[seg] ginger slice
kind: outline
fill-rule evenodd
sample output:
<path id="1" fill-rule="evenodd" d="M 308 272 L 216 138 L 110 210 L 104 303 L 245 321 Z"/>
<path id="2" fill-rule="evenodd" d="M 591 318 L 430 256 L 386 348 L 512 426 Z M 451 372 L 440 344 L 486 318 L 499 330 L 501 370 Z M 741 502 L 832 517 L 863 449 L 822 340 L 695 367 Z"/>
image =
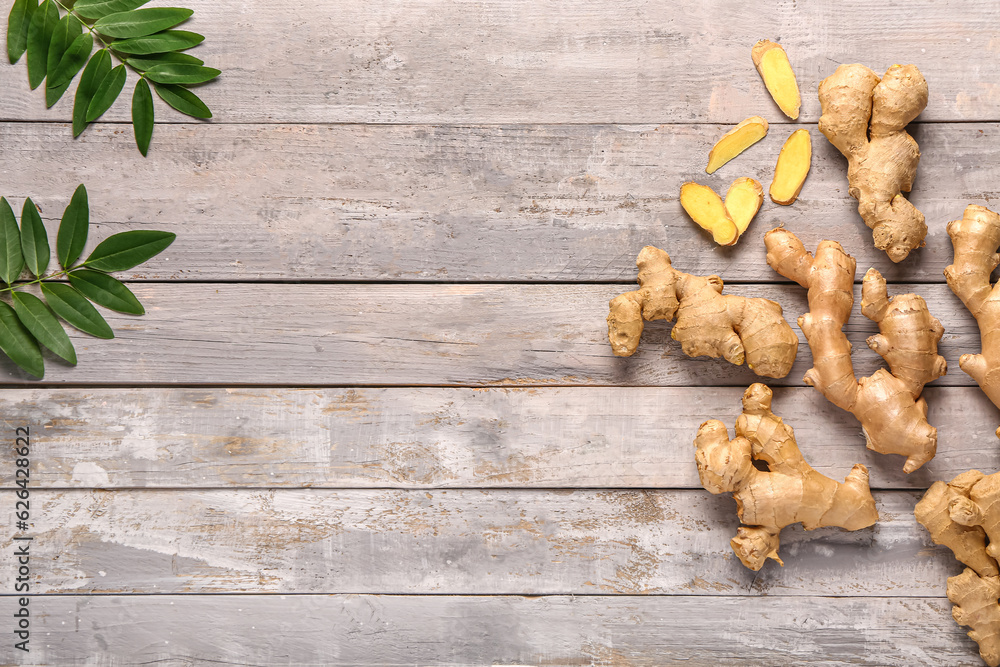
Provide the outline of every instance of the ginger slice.
<path id="1" fill-rule="evenodd" d="M 753 62 L 764 83 L 772 97 L 783 113 L 794 120 L 798 118 L 801 104 L 801 98 L 795 77 L 786 53 L 781 45 L 767 40 L 760 40 L 754 46 L 751 53 Z"/>
<path id="2" fill-rule="evenodd" d="M 723 294 L 723 281 L 717 276 L 698 276 L 675 270 L 666 251 L 646 245 L 637 258 L 639 289 L 616 297 L 609 302 L 608 329 L 609 341 L 616 356 L 631 356 L 637 350 L 645 321 L 677 319 L 670 336 L 680 342 L 684 353 L 689 356 L 722 357 L 736 366 L 745 362 L 753 372 L 761 376 L 780 378 L 788 374 L 797 355 L 798 338 L 782 315 L 781 306 L 772 300 Z"/>
<path id="3" fill-rule="evenodd" d="M 769 189 L 769 194 L 772 201 L 782 205 L 790 205 L 797 199 L 811 166 L 812 149 L 809 131 L 805 129 L 799 129 L 794 131 L 786 141 L 779 154 L 774 176 Z"/>
<path id="4" fill-rule="evenodd" d="M 768 129 L 768 122 L 760 116 L 753 116 L 742 121 L 720 138 L 710 151 L 706 172 L 711 174 L 751 146 L 766 136 Z"/>
<path id="5" fill-rule="evenodd" d="M 711 187 L 692 182 L 686 182 L 681 186 L 680 199 L 681 204 L 693 221 L 713 235 L 713 239 L 720 245 L 733 245 L 739 237 L 739 231 L 736 224 L 730 216 L 723 201 Z"/>
<path id="6" fill-rule="evenodd" d="M 761 184 L 753 178 L 743 177 L 734 181 L 727 192 L 724 204 L 730 217 L 736 225 L 740 237 L 744 233 L 762 205 L 764 198 L 764 193 Z"/>
<path id="7" fill-rule="evenodd" d="M 771 411 L 772 392 L 767 386 L 757 383 L 750 386 L 743 395 L 743 412 L 736 421 L 736 438 L 730 441 L 726 425 L 717 420 L 706 421 L 700 427 L 694 442 L 700 481 L 706 490 L 714 494 L 731 493 L 736 501 L 741 525 L 730 545 L 743 564 L 754 571 L 759 570 L 769 557 L 783 564 L 777 553 L 781 528 L 800 522 L 806 530 L 834 525 L 851 531 L 874 525 L 879 517 L 870 491 L 868 469 L 856 463 L 842 484 L 814 470 L 805 460 L 795 442 L 793 430 Z"/>

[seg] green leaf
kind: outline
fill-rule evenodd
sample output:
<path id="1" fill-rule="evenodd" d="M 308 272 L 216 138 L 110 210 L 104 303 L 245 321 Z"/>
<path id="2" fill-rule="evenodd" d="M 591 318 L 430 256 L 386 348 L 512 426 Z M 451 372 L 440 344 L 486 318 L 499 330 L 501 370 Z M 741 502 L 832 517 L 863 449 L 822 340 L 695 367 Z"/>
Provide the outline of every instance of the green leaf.
<path id="1" fill-rule="evenodd" d="M 134 230 L 116 234 L 106 239 L 98 245 L 84 263 L 87 267 L 107 272 L 128 270 L 148 260 L 166 249 L 176 238 L 175 234 L 168 232 L 148 230 Z"/>
<path id="2" fill-rule="evenodd" d="M 24 260 L 22 255 L 20 234 L 14 213 L 8 201 L 0 196 L 0 279 L 9 284 L 13 283 L 19 277 L 24 265 Z"/>
<path id="3" fill-rule="evenodd" d="M 150 8 L 116 13 L 105 16 L 95 23 L 94 28 L 102 35 L 113 38 L 127 38 L 144 37 L 173 27 L 185 21 L 193 14 L 193 10 L 177 8 Z"/>
<path id="4" fill-rule="evenodd" d="M 73 7 L 74 11 L 81 16 L 88 19 L 100 19 L 111 14 L 133 10 L 145 4 L 149 0 L 78 0 Z"/>
<path id="5" fill-rule="evenodd" d="M 104 273 L 87 269 L 77 269 L 68 274 L 70 283 L 89 299 L 98 304 L 117 311 L 130 314 L 140 315 L 144 313 L 143 307 L 132 293 L 123 283 Z"/>
<path id="6" fill-rule="evenodd" d="M 73 78 L 87 62 L 93 47 L 93 37 L 88 33 L 77 36 L 59 61 L 54 71 L 49 74 L 48 86 L 54 88 L 70 82 Z"/>
<path id="7" fill-rule="evenodd" d="M 28 331 L 42 344 L 53 352 L 73 365 L 77 363 L 75 350 L 67 334 L 51 311 L 41 299 L 29 293 L 18 291 L 13 291 L 12 295 L 15 312 L 18 318 Z"/>
<path id="8" fill-rule="evenodd" d="M 16 364 L 27 372 L 40 378 L 44 377 L 44 363 L 41 352 L 37 343 L 30 333 L 19 320 L 13 308 L 5 302 L 0 302 L 0 349 Z"/>
<path id="9" fill-rule="evenodd" d="M 89 205 L 87 192 L 85 187 L 82 183 L 75 191 L 70 203 L 64 213 L 57 234 L 57 255 L 61 265 L 65 269 L 69 269 L 79 257 L 86 243 L 89 224 Z"/>
<path id="10" fill-rule="evenodd" d="M 125 65 L 119 65 L 108 73 L 100 83 L 88 108 L 86 119 L 88 123 L 94 121 L 106 112 L 113 104 L 123 89 L 127 75 Z"/>
<path id="11" fill-rule="evenodd" d="M 81 77 L 75 96 L 73 114 L 73 132 L 75 137 L 84 131 L 88 124 L 86 117 L 88 109 L 101 82 L 111 70 L 111 56 L 107 49 L 101 49 L 90 60 Z"/>
<path id="12" fill-rule="evenodd" d="M 7 35 L 7 47 L 9 60 L 12 64 L 17 62 L 24 53 L 27 47 L 27 38 L 31 20 L 38 6 L 37 0 L 15 0 L 9 15 Z"/>
<path id="13" fill-rule="evenodd" d="M 154 125 L 154 109 L 152 95 L 148 84 L 144 78 L 140 78 L 135 87 L 132 100 L 132 114 L 133 128 L 137 147 L 142 155 L 146 157 Z"/>
<path id="14" fill-rule="evenodd" d="M 40 85 L 46 77 L 48 53 L 53 31 L 60 19 L 58 10 L 52 0 L 44 0 L 35 12 L 30 23 L 27 39 L 27 66 L 30 86 L 33 90 Z"/>
<path id="15" fill-rule="evenodd" d="M 111 50 L 118 52 L 136 55 L 144 55 L 189 49 L 199 44 L 205 39 L 201 34 L 185 31 L 166 30 L 152 35 L 111 42 Z"/>
<path id="16" fill-rule="evenodd" d="M 37 209 L 29 197 L 24 203 L 22 210 L 20 236 L 22 253 L 26 264 L 30 272 L 36 276 L 41 276 L 47 268 L 50 260 L 50 249 L 45 228 Z"/>
<path id="17" fill-rule="evenodd" d="M 215 78 L 221 74 L 221 70 L 197 65 L 177 64 L 161 64 L 147 70 L 146 75 L 151 81 L 167 84 L 195 84 L 207 82 Z"/>
<path id="18" fill-rule="evenodd" d="M 185 114 L 198 118 L 207 119 L 212 117 L 211 111 L 193 92 L 181 86 L 172 84 L 158 84 L 154 82 L 154 88 L 160 98 L 173 108 Z"/>
<path id="19" fill-rule="evenodd" d="M 76 328 L 91 335 L 105 339 L 115 338 L 113 332 L 99 311 L 77 290 L 65 283 L 41 283 L 41 290 L 48 304 L 57 315 Z"/>
<path id="20" fill-rule="evenodd" d="M 49 78 L 46 89 L 46 107 L 52 107 L 61 97 L 69 85 L 70 81 L 53 81 L 52 77 L 55 73 L 62 58 L 66 53 L 73 42 L 82 33 L 82 24 L 75 16 L 68 14 L 54 27 L 47 58 L 47 72 Z"/>
<path id="21" fill-rule="evenodd" d="M 137 70 L 144 71 L 161 64 L 171 63 L 193 65 L 203 65 L 204 61 L 189 54 L 180 52 L 168 52 L 160 54 L 154 54 L 146 58 L 130 58 L 126 59 L 126 63 Z"/>

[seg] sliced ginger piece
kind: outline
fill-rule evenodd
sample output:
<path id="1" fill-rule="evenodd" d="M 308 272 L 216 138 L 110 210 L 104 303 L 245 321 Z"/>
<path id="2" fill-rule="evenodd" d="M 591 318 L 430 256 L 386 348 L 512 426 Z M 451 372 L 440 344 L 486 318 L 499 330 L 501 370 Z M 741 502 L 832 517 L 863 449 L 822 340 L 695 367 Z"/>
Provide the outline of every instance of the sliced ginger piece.
<path id="1" fill-rule="evenodd" d="M 781 45 L 767 40 L 759 40 L 752 49 L 752 59 L 755 66 L 770 94 L 781 110 L 785 114 L 793 120 L 798 118 L 801 104 L 801 98 L 795 77 L 786 53 Z"/>
<path id="2" fill-rule="evenodd" d="M 810 133 L 805 129 L 798 129 L 792 133 L 780 151 L 773 179 L 769 189 L 770 198 L 777 204 L 788 205 L 793 204 L 799 194 L 810 169 L 812 153 Z"/>
<path id="3" fill-rule="evenodd" d="M 759 210 L 764 200 L 764 192 L 760 183 L 753 178 L 743 177 L 733 182 L 728 191 L 724 202 L 726 210 L 736 226 L 740 237 L 744 233 Z"/>
<path id="4" fill-rule="evenodd" d="M 706 172 L 711 174 L 754 144 L 766 136 L 768 129 L 768 122 L 760 116 L 753 116 L 742 121 L 735 127 L 723 135 L 715 144 L 709 154 L 709 159 Z"/>
<path id="5" fill-rule="evenodd" d="M 680 199 L 681 204 L 693 221 L 712 234 L 714 241 L 720 245 L 733 245 L 739 237 L 738 227 L 730 216 L 723 201 L 711 187 L 692 182 L 686 182 L 681 186 Z"/>

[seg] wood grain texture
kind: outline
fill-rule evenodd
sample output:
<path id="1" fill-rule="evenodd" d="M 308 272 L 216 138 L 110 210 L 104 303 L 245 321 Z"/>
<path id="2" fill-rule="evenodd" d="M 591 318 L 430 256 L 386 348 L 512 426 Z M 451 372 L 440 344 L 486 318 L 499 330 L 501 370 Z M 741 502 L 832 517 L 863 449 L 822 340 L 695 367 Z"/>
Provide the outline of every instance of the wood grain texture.
<path id="1" fill-rule="evenodd" d="M 45 382 L 157 384 L 407 385 L 596 385 L 743 386 L 759 380 L 750 370 L 716 359 L 687 357 L 669 336 L 670 323 L 648 323 L 638 353 L 631 358 L 614 358 L 607 337 L 608 300 L 626 289 L 619 285 L 489 285 L 349 284 L 331 285 L 235 284 L 136 284 L 133 290 L 148 311 L 143 317 L 111 314 L 108 319 L 118 338 L 104 341 L 81 334 L 74 336 L 81 364 L 74 368 L 50 356 Z M 945 285 L 894 285 L 891 294 L 916 290 L 948 329 L 939 348 L 952 371 L 935 384 L 968 387 L 975 383 L 957 367 L 960 354 L 979 350 L 978 325 Z M 770 298 L 782 304 L 790 321 L 806 311 L 806 289 L 787 285 L 728 285 L 727 293 Z M 856 310 L 845 330 L 854 347 L 855 371 L 861 376 L 870 375 L 882 362 L 863 342 L 878 329 Z M 800 333 L 799 355 L 788 377 L 768 384 L 802 386 L 801 377 L 811 365 L 811 355 Z M 0 377 L 9 384 L 36 383 L 6 359 L 1 359 Z M 856 286 L 855 300 L 860 304 L 860 286 Z"/>
<path id="2" fill-rule="evenodd" d="M 995 69 L 983 66 L 1000 51 L 993 28 L 1000 15 L 992 3 L 941 4 L 927 0 L 897 4 L 874 4 L 858 0 L 837 3 L 777 2 L 755 7 L 750 18 L 745 5 L 733 0 L 713 0 L 688 7 L 634 0 L 612 3 L 584 0 L 554 4 L 526 0 L 311 3 L 246 0 L 239 3 L 190 0 L 196 16 L 186 26 L 207 36 L 195 53 L 224 72 L 220 80 L 199 90 L 220 121 L 249 123 L 332 122 L 403 123 L 590 123 L 737 122 L 754 113 L 784 121 L 752 66 L 751 46 L 763 37 L 780 41 L 788 52 L 803 93 L 802 121 L 815 121 L 819 114 L 817 84 L 841 63 L 862 62 L 881 73 L 893 63 L 916 63 L 929 81 L 930 101 L 922 117 L 929 120 L 999 120 L 1000 79 Z M 24 63 L 0 66 L 0 119 L 69 119 L 70 95 L 47 112 L 42 94 L 27 89 Z M 184 120 L 156 100 L 159 121 Z M 122 100 L 107 119 L 126 120 L 129 106 Z"/>
<path id="3" fill-rule="evenodd" d="M 239 490 L 99 490 L 35 491 L 32 495 L 32 576 L 37 577 L 34 593 L 304 593 L 327 592 L 401 594 L 664 594 L 746 596 L 944 596 L 946 580 L 963 569 L 947 548 L 933 546 L 928 533 L 914 519 L 913 508 L 922 493 L 876 492 L 880 520 L 875 526 L 854 532 L 829 527 L 807 532 L 796 526 L 782 530 L 782 568 L 773 562 L 757 573 L 742 566 L 728 544 L 739 526 L 734 500 L 699 490 L 604 490 L 600 491 L 484 490 Z M 14 567 L 0 572 L 2 590 L 13 591 Z M 4 491 L 0 496 L 13 507 L 14 492 Z M 12 554 L 13 543 L 5 537 L 0 545 Z"/>
<path id="4" fill-rule="evenodd" d="M 923 154 L 912 200 L 925 214 L 930 228 L 927 245 L 897 266 L 874 246 L 847 190 L 846 161 L 813 126 L 813 169 L 796 204 L 785 207 L 767 201 L 743 239 L 734 248 L 720 248 L 687 217 L 677 199 L 681 182 L 694 179 L 724 193 L 734 178 L 749 175 L 769 185 L 777 155 L 791 128 L 776 125 L 761 143 L 711 177 L 703 173 L 708 152 L 726 125 L 599 126 L 595 125 L 472 127 L 385 126 L 161 126 L 149 158 L 141 157 L 119 127 L 97 126 L 74 143 L 67 128 L 45 124 L 0 123 L 2 192 L 18 209 L 27 195 L 40 205 L 52 233 L 76 183 L 87 183 L 95 223 L 90 247 L 111 233 L 134 228 L 166 229 L 179 235 L 169 251 L 123 276 L 133 279 L 174 280 L 330 280 L 634 282 L 636 254 L 647 243 L 669 250 L 678 267 L 748 283 L 781 280 L 765 263 L 763 233 L 781 223 L 795 231 L 812 250 L 822 238 L 836 237 L 858 261 L 859 277 L 872 265 L 894 282 L 943 282 L 942 269 L 952 262 L 952 247 L 944 226 L 972 202 L 992 206 L 998 194 L 993 170 L 982 167 L 1000 161 L 1000 124 L 921 124 L 914 130 Z"/>
<path id="5" fill-rule="evenodd" d="M 732 429 L 740 409 L 741 388 L 576 387 L 515 389 L 413 388 L 302 389 L 113 389 L 5 390 L 0 408 L 8 427 L 30 425 L 34 447 L 44 454 L 35 459 L 30 482 L 40 488 L 388 488 L 700 488 L 694 464 L 692 441 L 701 422 L 720 418 Z M 864 448 L 864 438 L 852 419 L 809 388 L 775 389 L 774 409 L 795 431 L 798 441 L 810 465 L 830 477 L 842 479 L 855 461 L 869 466 L 873 488 L 922 489 L 975 467 L 990 473 L 1000 468 L 1000 448 L 993 434 L 1000 416 L 978 387 L 927 388 L 930 422 L 939 426 L 939 449 L 935 459 L 913 474 L 904 474 L 900 457 L 879 455 Z M 13 467 L 0 474 L 0 487 L 14 489 Z"/>
<path id="6" fill-rule="evenodd" d="M 953 621 L 946 598 L 881 598 L 573 597 L 567 596 L 521 597 L 318 595 L 296 596 L 262 595 L 194 596 L 159 595 L 153 596 L 68 596 L 36 598 L 38 641 L 32 642 L 31 665 L 115 667 L 142 664 L 181 667 L 201 662 L 214 664 L 315 666 L 324 665 L 597 665 L 609 667 L 657 667 L 670 664 L 710 667 L 728 663 L 757 667 L 781 664 L 899 666 L 934 664 L 980 667 L 975 645 Z M 14 660 L 8 643 L 0 647 L 0 659 Z"/>

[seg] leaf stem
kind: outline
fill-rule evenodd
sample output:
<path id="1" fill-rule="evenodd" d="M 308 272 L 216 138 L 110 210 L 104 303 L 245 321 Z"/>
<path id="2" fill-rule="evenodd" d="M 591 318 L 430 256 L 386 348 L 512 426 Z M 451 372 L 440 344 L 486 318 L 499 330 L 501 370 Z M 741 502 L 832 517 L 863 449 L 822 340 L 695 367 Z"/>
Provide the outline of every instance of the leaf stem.
<path id="1" fill-rule="evenodd" d="M 50 274 L 46 276 L 39 277 L 31 281 L 16 282 L 11 284 L 4 288 L 0 288 L 0 294 L 7 292 L 13 292 L 19 287 L 24 287 L 52 280 L 55 278 L 65 275 L 75 270 L 85 267 L 87 263 L 86 261 L 77 265 L 59 272 Z"/>

